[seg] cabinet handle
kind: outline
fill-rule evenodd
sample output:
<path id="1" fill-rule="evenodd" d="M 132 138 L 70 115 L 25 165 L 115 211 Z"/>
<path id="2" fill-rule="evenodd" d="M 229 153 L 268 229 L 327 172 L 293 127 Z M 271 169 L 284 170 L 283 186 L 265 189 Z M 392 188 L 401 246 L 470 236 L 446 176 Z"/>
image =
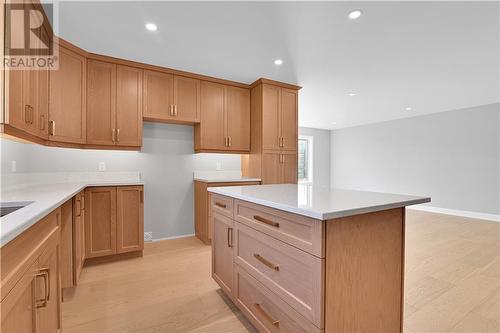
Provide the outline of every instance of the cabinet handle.
<path id="1" fill-rule="evenodd" d="M 280 327 L 279 326 L 280 321 L 273 318 L 263 309 L 261 304 L 259 303 L 255 303 L 254 306 L 263 317 L 274 326 L 276 327 Z"/>
<path id="2" fill-rule="evenodd" d="M 35 123 L 34 122 L 34 109 L 30 104 L 30 111 L 31 115 L 30 116 L 31 124 Z"/>
<path id="3" fill-rule="evenodd" d="M 279 228 L 279 223 L 275 222 L 270 220 L 257 215 L 254 215 L 253 218 L 258 221 L 263 223 L 274 227 Z"/>
<path id="4" fill-rule="evenodd" d="M 284 141 L 285 140 L 283 136 L 281 139 L 281 147 L 284 147 L 285 146 Z"/>
<path id="5" fill-rule="evenodd" d="M 40 115 L 40 130 L 45 130 L 45 115 Z"/>
<path id="6" fill-rule="evenodd" d="M 112 131 L 112 142 L 115 142 L 115 128 L 113 128 Z"/>
<path id="7" fill-rule="evenodd" d="M 25 115 L 25 123 L 28 124 L 29 124 L 29 105 L 26 104 L 25 107 L 24 111 Z"/>
<path id="8" fill-rule="evenodd" d="M 173 105 L 170 105 L 170 115 L 173 116 L 174 116 Z"/>
<path id="9" fill-rule="evenodd" d="M 174 116 L 177 116 L 177 105 L 174 105 Z"/>
<path id="10" fill-rule="evenodd" d="M 224 138 L 225 142 L 225 147 L 229 146 L 228 145 L 228 137 L 227 136 Z"/>
<path id="11" fill-rule="evenodd" d="M 218 203 L 220 202 L 215 202 L 216 207 L 217 206 L 225 209 L 227 207 L 226 204 Z"/>
<path id="12" fill-rule="evenodd" d="M 119 142 L 120 142 L 120 129 L 117 129 L 116 139 L 117 137 L 116 141 Z"/>
<path id="13" fill-rule="evenodd" d="M 230 135 L 228 138 L 228 147 L 231 147 L 232 141 L 232 139 Z"/>
<path id="14" fill-rule="evenodd" d="M 49 268 L 44 268 L 39 270 L 39 272 L 35 274 L 35 278 L 42 277 L 44 280 L 44 298 L 41 300 L 36 300 L 36 308 L 41 308 L 46 307 L 50 297 L 50 272 Z"/>
<path id="15" fill-rule="evenodd" d="M 82 204 L 81 206 L 81 201 L 82 200 L 78 199 L 74 201 L 77 202 L 79 206 L 79 209 L 76 211 L 78 211 L 78 215 L 75 216 L 77 217 L 81 217 L 81 212 L 82 208 L 81 210 Z"/>
<path id="16" fill-rule="evenodd" d="M 260 255 L 261 254 L 254 253 L 254 257 L 266 266 L 274 270 L 279 271 L 279 266 L 274 264 Z"/>
<path id="17" fill-rule="evenodd" d="M 232 240 L 233 236 L 232 238 L 232 232 L 233 228 L 228 228 L 227 231 L 227 244 L 229 248 L 232 248 L 233 247 Z"/>
<path id="18" fill-rule="evenodd" d="M 49 124 L 50 128 L 49 133 L 51 136 L 55 136 L 55 121 L 51 120 L 50 122 L 49 120 Z"/>

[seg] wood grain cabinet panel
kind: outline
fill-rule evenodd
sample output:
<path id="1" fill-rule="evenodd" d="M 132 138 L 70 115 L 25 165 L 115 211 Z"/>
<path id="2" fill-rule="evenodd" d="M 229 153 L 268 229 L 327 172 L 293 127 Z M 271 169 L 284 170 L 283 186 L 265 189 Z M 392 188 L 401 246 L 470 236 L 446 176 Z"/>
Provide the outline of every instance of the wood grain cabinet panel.
<path id="1" fill-rule="evenodd" d="M 281 88 L 276 86 L 268 85 L 264 85 L 262 88 L 262 149 L 267 150 L 280 150 L 280 138 L 281 134 L 280 125 L 281 121 L 280 106 L 280 95 Z"/>
<path id="2" fill-rule="evenodd" d="M 116 187 L 97 187 L 93 188 L 87 188 L 85 191 L 86 212 L 85 217 L 85 246 L 86 250 L 85 257 L 89 258 L 110 255 L 116 253 Z"/>
<path id="3" fill-rule="evenodd" d="M 168 120 L 173 118 L 173 111 L 174 99 L 173 94 L 174 76 L 171 74 L 148 70 L 144 70 L 143 79 L 144 84 L 143 89 L 144 100 L 143 105 L 144 118 L 151 121 Z"/>
<path id="4" fill-rule="evenodd" d="M 79 192 L 73 199 L 73 271 L 74 285 L 77 285 L 83 266 L 85 258 L 85 197 L 84 192 Z"/>
<path id="5" fill-rule="evenodd" d="M 250 150 L 250 95 L 247 89 L 239 88 L 216 83 L 201 81 L 201 120 L 200 124 L 195 125 L 195 151 L 222 152 L 246 152 Z"/>
<path id="6" fill-rule="evenodd" d="M 36 279 L 36 288 L 37 299 L 46 299 L 46 304 L 37 308 L 37 320 L 36 325 L 37 327 L 36 332 L 59 332 L 61 328 L 61 310 L 60 306 L 61 294 L 61 290 L 59 287 L 59 268 L 58 253 L 59 247 L 49 248 L 39 259 L 38 274 L 46 274 L 45 278 L 47 279 L 47 289 L 45 289 L 44 281 L 41 279 Z"/>
<path id="7" fill-rule="evenodd" d="M 281 183 L 288 184 L 296 184 L 298 180 L 298 158 L 297 151 L 282 152 L 281 163 L 281 172 L 282 174 Z"/>
<path id="8" fill-rule="evenodd" d="M 98 145 L 114 145 L 116 117 L 116 66 L 115 64 L 94 60 L 88 60 L 87 67 L 88 74 L 87 79 L 87 143 Z"/>
<path id="9" fill-rule="evenodd" d="M 117 78 L 116 82 L 116 123 L 115 144 L 122 146 L 136 146 L 140 147 L 142 144 L 142 129 L 143 125 L 142 118 L 142 83 L 143 75 L 142 70 L 132 67 L 118 65 L 116 71 Z"/>
<path id="10" fill-rule="evenodd" d="M 228 296 L 232 297 L 233 289 L 233 233 L 234 223 L 231 219 L 219 214 L 214 214 L 213 219 L 212 251 L 212 276 L 216 282 L 220 285 L 222 289 Z"/>
<path id="11" fill-rule="evenodd" d="M 282 179 L 281 153 L 273 152 L 267 152 L 262 154 L 262 172 L 261 176 L 263 184 L 280 184 Z"/>
<path id="12" fill-rule="evenodd" d="M 226 131 L 228 139 L 228 145 L 227 150 L 240 151 L 250 151 L 250 90 L 241 88 L 228 86 L 226 92 L 226 117 L 227 121 Z"/>
<path id="13" fill-rule="evenodd" d="M 78 143 L 82 144 L 86 142 L 86 94 L 87 62 L 85 57 L 59 44 L 59 69 L 50 71 L 49 108 L 49 120 L 48 125 L 50 128 L 48 139 L 52 141 L 74 143 Z"/>
<path id="14" fill-rule="evenodd" d="M 196 123 L 200 121 L 200 111 L 201 107 L 200 92 L 200 80 L 177 75 L 174 75 L 173 85 L 174 97 L 173 103 L 174 107 L 174 119 L 177 121 L 189 123 Z"/>
<path id="15" fill-rule="evenodd" d="M 73 201 L 71 198 L 61 206 L 61 243 L 60 248 L 61 276 L 61 288 L 68 288 L 74 286 L 74 269 L 73 236 L 74 232 L 73 215 Z"/>
<path id="16" fill-rule="evenodd" d="M 280 105 L 280 118 L 281 148 L 285 151 L 297 151 L 298 149 L 298 94 L 296 90 L 281 88 Z"/>
<path id="17" fill-rule="evenodd" d="M 117 193 L 117 253 L 122 253 L 126 252 L 139 251 L 144 248 L 143 195 L 143 186 L 121 186 L 123 187 L 117 187 L 116 195 Z"/>

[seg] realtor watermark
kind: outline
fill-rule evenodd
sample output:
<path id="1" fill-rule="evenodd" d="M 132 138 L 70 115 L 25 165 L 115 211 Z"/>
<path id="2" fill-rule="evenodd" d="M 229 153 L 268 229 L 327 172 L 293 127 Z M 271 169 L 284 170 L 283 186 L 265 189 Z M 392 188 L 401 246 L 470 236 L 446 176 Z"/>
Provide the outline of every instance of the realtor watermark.
<path id="1" fill-rule="evenodd" d="M 46 15 L 52 15 L 52 4 L 45 4 L 43 8 L 34 6 L 30 3 L 11 3 L 5 4 L 5 44 L 3 61 L 3 65 L 6 70 L 53 70 L 58 69 L 58 44 L 54 42 L 55 37 L 50 26 L 50 18 Z"/>

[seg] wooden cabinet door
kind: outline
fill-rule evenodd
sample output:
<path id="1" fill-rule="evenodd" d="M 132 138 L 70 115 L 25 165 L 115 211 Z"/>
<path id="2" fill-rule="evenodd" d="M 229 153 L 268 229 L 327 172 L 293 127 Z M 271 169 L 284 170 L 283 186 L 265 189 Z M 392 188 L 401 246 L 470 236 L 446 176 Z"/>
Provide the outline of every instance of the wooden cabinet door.
<path id="1" fill-rule="evenodd" d="M 178 121 L 187 122 L 200 122 L 200 109 L 201 105 L 200 98 L 200 80 L 190 78 L 176 75 L 174 75 L 173 81 L 174 101 L 173 99 L 174 109 L 174 119 Z"/>
<path id="2" fill-rule="evenodd" d="M 61 288 L 68 288 L 74 286 L 74 278 L 73 274 L 74 270 L 73 237 L 74 230 L 73 229 L 73 200 L 69 200 L 61 206 L 61 218 L 60 251 L 61 273 Z"/>
<path id="3" fill-rule="evenodd" d="M 1 311 L 1 332 L 14 332 L 19 333 L 32 332 L 36 332 L 36 318 L 37 320 L 35 296 L 36 290 L 36 275 L 38 268 L 38 262 L 36 261 L 21 278 L 14 287 L 0 303 Z"/>
<path id="4" fill-rule="evenodd" d="M 6 123 L 18 129 L 25 130 L 26 128 L 29 117 L 28 115 L 29 111 L 28 106 L 24 104 L 25 98 L 25 81 L 30 79 L 27 71 L 21 70 L 10 70 L 5 72 L 7 105 Z"/>
<path id="5" fill-rule="evenodd" d="M 49 118 L 49 123 L 52 127 L 48 140 L 54 141 L 73 143 L 86 143 L 86 91 L 87 65 L 86 58 L 60 45 L 59 48 L 59 69 L 50 71 Z"/>
<path id="6" fill-rule="evenodd" d="M 226 150 L 225 121 L 224 111 L 225 109 L 225 91 L 226 87 L 224 85 L 210 82 L 202 81 L 201 84 L 201 114 L 200 135 L 201 149 L 214 150 Z"/>
<path id="7" fill-rule="evenodd" d="M 224 292 L 230 296 L 232 295 L 233 287 L 233 221 L 230 219 L 219 214 L 214 214 L 213 218 L 212 247 L 212 276 L 216 282 L 220 285 Z"/>
<path id="8" fill-rule="evenodd" d="M 281 88 L 280 109 L 280 122 L 282 142 L 282 150 L 291 151 L 297 151 L 298 137 L 298 108 L 297 104 L 298 100 L 298 96 L 297 91 L 283 88 Z"/>
<path id="9" fill-rule="evenodd" d="M 287 184 L 296 184 L 298 176 L 297 172 L 298 165 L 297 156 L 297 152 L 290 152 L 286 153 L 282 153 L 281 159 L 282 169 L 282 183 Z"/>
<path id="10" fill-rule="evenodd" d="M 143 250 L 144 246 L 143 195 L 143 186 L 121 186 L 116 189 L 117 201 L 117 253 L 137 251 Z"/>
<path id="11" fill-rule="evenodd" d="M 173 106 L 174 102 L 173 97 L 173 89 L 174 79 L 173 75 L 160 72 L 145 70 L 143 76 L 143 95 L 144 99 L 143 106 L 143 116 L 147 119 L 167 120 L 173 118 Z"/>
<path id="12" fill-rule="evenodd" d="M 262 144 L 264 150 L 280 150 L 280 139 L 281 135 L 280 130 L 280 88 L 272 85 L 263 85 L 262 89 L 263 97 L 262 132 Z"/>
<path id="13" fill-rule="evenodd" d="M 282 183 L 282 173 L 281 154 L 278 152 L 266 152 L 262 154 L 262 184 L 278 184 Z"/>
<path id="14" fill-rule="evenodd" d="M 73 269 L 74 285 L 77 285 L 81 271 L 82 270 L 85 257 L 85 245 L 84 218 L 84 193 L 80 193 L 75 196 L 73 203 L 73 221 L 74 219 L 73 228 L 73 263 L 74 261 Z"/>
<path id="15" fill-rule="evenodd" d="M 114 145 L 114 135 L 116 120 L 115 121 L 116 107 L 116 66 L 115 64 L 94 60 L 89 60 L 87 64 L 87 144 Z"/>
<path id="16" fill-rule="evenodd" d="M 46 303 L 42 306 L 37 306 L 37 332 L 58 332 L 61 328 L 60 316 L 61 306 L 61 300 L 59 278 L 59 265 L 58 256 L 59 246 L 48 249 L 39 259 L 39 273 L 44 274 L 48 274 L 44 277 L 48 280 L 46 285 L 44 279 L 37 279 L 37 299 L 42 299 L 45 297 L 41 294 L 46 293 Z"/>
<path id="17" fill-rule="evenodd" d="M 92 188 L 86 188 L 85 193 L 85 257 L 88 258 L 110 255 L 116 253 L 116 187 L 96 187 Z"/>
<path id="18" fill-rule="evenodd" d="M 143 75 L 142 70 L 132 67 L 118 65 L 116 69 L 116 125 L 115 144 L 123 146 L 136 146 L 140 147 L 142 144 L 142 129 L 143 125 L 142 118 L 142 79 Z"/>
<path id="19" fill-rule="evenodd" d="M 250 91 L 247 89 L 228 86 L 226 92 L 226 103 L 227 135 L 229 138 L 229 145 L 228 150 L 239 151 L 250 151 Z"/>

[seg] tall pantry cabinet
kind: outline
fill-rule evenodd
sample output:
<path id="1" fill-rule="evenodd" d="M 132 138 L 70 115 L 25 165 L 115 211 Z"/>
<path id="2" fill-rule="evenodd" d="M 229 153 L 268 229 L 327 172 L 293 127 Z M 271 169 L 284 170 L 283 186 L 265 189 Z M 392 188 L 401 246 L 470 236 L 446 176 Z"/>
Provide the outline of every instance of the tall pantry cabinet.
<path id="1" fill-rule="evenodd" d="M 261 178 L 263 184 L 297 183 L 298 123 L 298 91 L 300 87 L 264 79 L 260 79 L 251 86 L 251 153 L 247 155 L 242 155 L 242 176 Z"/>

